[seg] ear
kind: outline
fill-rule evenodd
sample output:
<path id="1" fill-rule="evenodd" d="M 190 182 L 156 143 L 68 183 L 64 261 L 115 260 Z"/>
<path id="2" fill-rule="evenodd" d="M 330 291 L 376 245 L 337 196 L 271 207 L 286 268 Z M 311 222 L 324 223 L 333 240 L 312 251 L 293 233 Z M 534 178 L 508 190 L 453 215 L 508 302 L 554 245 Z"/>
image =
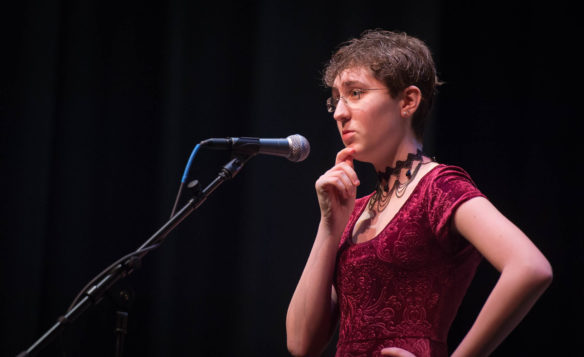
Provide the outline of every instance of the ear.
<path id="1" fill-rule="evenodd" d="M 421 91 L 417 86 L 411 85 L 403 90 L 402 97 L 400 102 L 401 116 L 405 118 L 408 118 L 412 116 L 418 108 L 422 98 Z"/>

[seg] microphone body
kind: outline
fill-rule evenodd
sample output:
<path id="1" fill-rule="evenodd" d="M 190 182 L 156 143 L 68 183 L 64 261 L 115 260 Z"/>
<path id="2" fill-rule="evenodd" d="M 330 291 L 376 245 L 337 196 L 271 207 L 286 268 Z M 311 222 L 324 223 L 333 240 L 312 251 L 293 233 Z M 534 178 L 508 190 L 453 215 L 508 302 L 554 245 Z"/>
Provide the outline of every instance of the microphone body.
<path id="1" fill-rule="evenodd" d="M 285 157 L 289 160 L 295 162 L 303 161 L 308 155 L 310 151 L 310 146 L 308 140 L 299 134 L 295 134 L 284 138 L 260 138 L 242 137 L 220 138 L 213 138 L 202 141 L 199 146 L 211 149 L 225 150 L 229 150 L 240 153 L 253 155 L 256 154 L 261 154 Z"/>

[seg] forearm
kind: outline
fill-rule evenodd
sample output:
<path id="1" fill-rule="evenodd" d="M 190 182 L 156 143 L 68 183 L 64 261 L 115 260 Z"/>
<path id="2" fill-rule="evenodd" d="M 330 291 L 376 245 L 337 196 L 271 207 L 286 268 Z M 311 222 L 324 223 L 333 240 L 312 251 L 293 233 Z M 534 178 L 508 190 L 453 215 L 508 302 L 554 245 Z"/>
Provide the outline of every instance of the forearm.
<path id="1" fill-rule="evenodd" d="M 484 305 L 471 329 L 454 352 L 452 357 L 479 356 L 488 356 L 503 341 L 525 316 L 551 282 L 552 274 L 550 265 L 546 261 L 537 266 L 527 266 L 509 267 L 503 271 L 498 281 Z"/>
<path id="2" fill-rule="evenodd" d="M 336 324 L 334 311 L 335 307 L 332 300 L 331 291 L 336 255 L 340 232 L 329 229 L 327 225 L 321 222 L 310 254 L 289 306 L 286 319 L 286 325 L 288 345 L 290 352 L 296 355 L 307 355 L 315 351 L 320 351 L 329 340 L 333 328 Z"/>

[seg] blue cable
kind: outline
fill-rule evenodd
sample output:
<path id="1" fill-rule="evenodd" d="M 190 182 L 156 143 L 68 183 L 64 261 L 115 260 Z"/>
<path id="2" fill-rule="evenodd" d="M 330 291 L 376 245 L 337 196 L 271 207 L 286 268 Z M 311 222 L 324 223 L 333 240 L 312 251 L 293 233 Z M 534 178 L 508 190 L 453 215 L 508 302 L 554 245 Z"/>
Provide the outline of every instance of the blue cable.
<path id="1" fill-rule="evenodd" d="M 194 158 L 200 147 L 200 144 L 197 144 L 193 150 L 188 161 L 183 174 L 175 200 L 173 208 L 172 208 L 170 217 L 172 218 L 176 212 L 177 206 L 181 197 L 183 188 L 188 177 L 191 165 L 194 159 Z"/>
<path id="2" fill-rule="evenodd" d="M 181 183 L 185 183 L 186 179 L 187 180 L 190 169 L 190 167 L 194 158 L 200 147 L 200 144 L 197 144 L 193 150 L 188 161 L 183 174 L 182 178 Z"/>

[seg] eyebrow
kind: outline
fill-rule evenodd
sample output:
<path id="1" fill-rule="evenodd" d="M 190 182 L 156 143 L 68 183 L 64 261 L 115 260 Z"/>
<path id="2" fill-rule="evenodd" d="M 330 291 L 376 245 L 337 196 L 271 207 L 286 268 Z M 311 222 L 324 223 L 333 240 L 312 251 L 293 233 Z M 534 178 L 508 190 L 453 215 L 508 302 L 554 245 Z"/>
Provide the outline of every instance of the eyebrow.
<path id="1" fill-rule="evenodd" d="M 367 86 L 363 83 L 359 81 L 353 80 L 348 80 L 341 83 L 341 87 L 351 87 L 356 85 L 360 87 L 364 87 Z M 338 89 L 337 87 L 333 87 L 333 89 Z"/>

